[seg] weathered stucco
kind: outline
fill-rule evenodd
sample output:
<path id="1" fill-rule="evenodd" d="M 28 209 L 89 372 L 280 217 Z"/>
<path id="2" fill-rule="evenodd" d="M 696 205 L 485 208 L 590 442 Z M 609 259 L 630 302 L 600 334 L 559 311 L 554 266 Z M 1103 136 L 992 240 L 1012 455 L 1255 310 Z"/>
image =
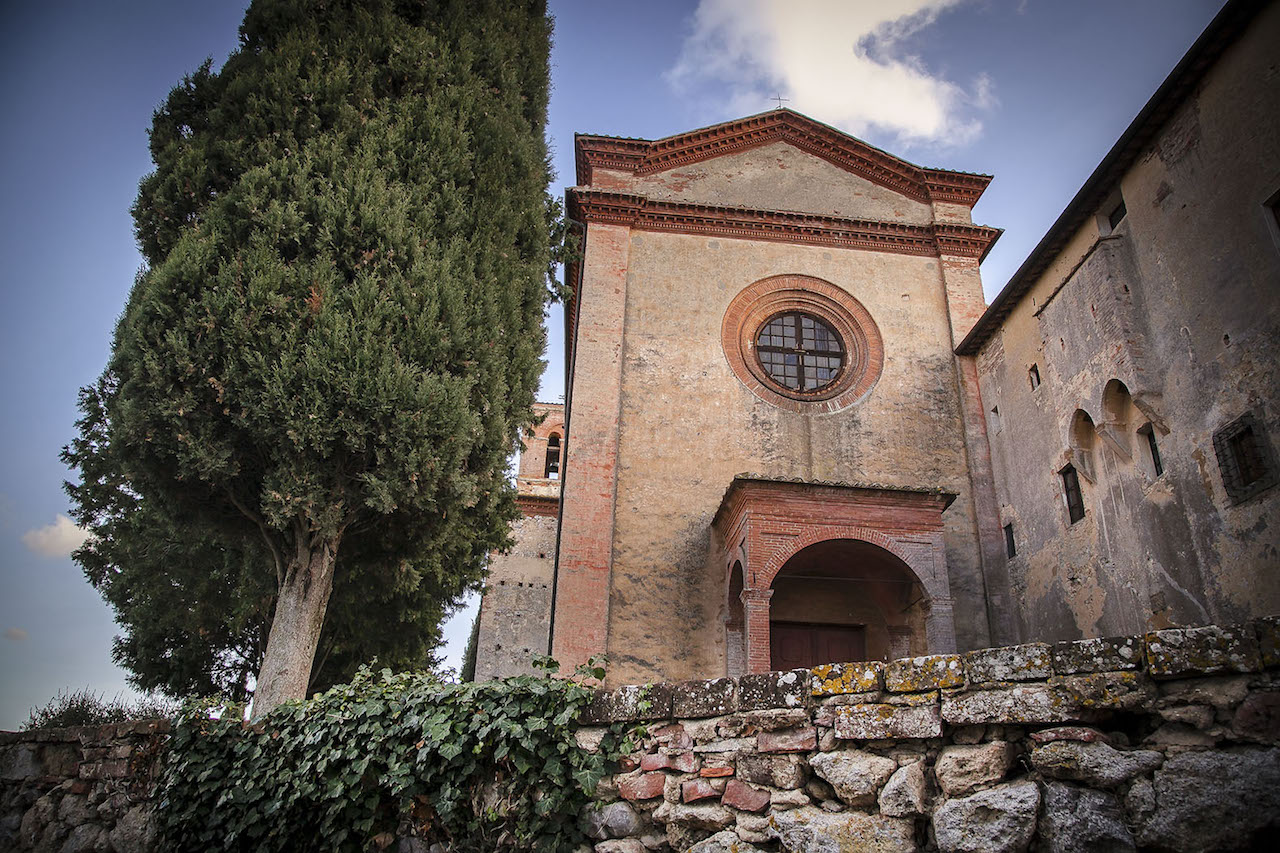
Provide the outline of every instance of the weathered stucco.
<path id="1" fill-rule="evenodd" d="M 979 352 L 983 407 L 999 413 L 989 432 L 1002 524 L 1012 524 L 1018 553 L 1008 562 L 1024 628 L 1037 640 L 1129 633 L 1168 625 L 1237 620 L 1280 609 L 1280 488 L 1234 505 L 1227 495 L 1212 440 L 1215 432 L 1246 412 L 1258 417 L 1272 453 L 1280 430 L 1280 254 L 1277 250 L 1274 195 L 1280 188 L 1280 141 L 1274 131 L 1280 103 L 1273 46 L 1280 41 L 1280 8 L 1273 4 L 1220 59 L 1128 168 L 1098 216 L 1076 232 Z M 1085 519 L 1070 525 L 1058 471 L 1069 462 L 1080 472 Z M 1153 427 L 1164 473 L 1157 477 L 1142 427 Z M 1127 212 L 1113 232 L 1104 218 L 1122 198 Z M 1043 382 L 1032 391 L 1027 370 L 1035 363 Z"/>
<path id="2" fill-rule="evenodd" d="M 932 219 L 931 206 L 869 181 L 784 142 L 778 142 L 639 177 L 615 172 L 596 177 L 597 185 L 638 193 L 650 198 L 716 205 L 730 205 L 760 209 L 797 211 L 849 218 L 928 224 Z M 950 221 L 968 222 L 968 207 L 949 205 Z"/>
<path id="3" fill-rule="evenodd" d="M 988 644 L 988 634 L 944 277 L 940 258 L 743 239 L 633 231 L 627 249 L 620 403 L 608 634 L 611 680 L 628 681 L 702 676 L 725 671 L 726 572 L 724 548 L 713 543 L 710 527 L 720 499 L 734 475 L 748 470 L 777 477 L 937 488 L 960 495 L 944 514 L 946 565 L 956 603 L 958 643 L 964 648 Z M 755 281 L 782 274 L 813 276 L 843 289 L 866 307 L 884 340 L 883 374 L 862 401 L 832 414 L 795 413 L 754 396 L 732 373 L 721 343 L 721 324 L 732 299 Z M 931 207 L 885 190 L 781 142 L 627 182 L 610 172 L 611 188 L 714 205 L 798 209 L 864 219 L 928 222 Z M 575 369 L 584 387 L 592 385 L 592 365 L 579 353 Z M 967 274 L 977 287 L 975 263 Z"/>

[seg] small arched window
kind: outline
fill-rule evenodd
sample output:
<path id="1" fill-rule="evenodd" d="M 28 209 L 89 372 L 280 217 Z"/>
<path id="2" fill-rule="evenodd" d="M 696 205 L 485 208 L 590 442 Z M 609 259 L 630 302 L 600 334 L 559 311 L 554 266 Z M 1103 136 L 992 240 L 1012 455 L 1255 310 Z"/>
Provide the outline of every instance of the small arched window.
<path id="1" fill-rule="evenodd" d="M 561 451 L 560 438 L 557 434 L 553 434 L 548 437 L 547 444 L 545 463 L 544 477 L 548 479 L 559 479 L 560 473 L 560 459 Z"/>

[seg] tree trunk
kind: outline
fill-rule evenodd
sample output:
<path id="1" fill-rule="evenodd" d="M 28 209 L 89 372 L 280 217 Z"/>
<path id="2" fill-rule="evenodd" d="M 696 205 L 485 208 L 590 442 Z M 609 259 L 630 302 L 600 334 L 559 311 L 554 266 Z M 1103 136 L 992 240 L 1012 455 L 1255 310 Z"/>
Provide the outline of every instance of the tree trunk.
<path id="1" fill-rule="evenodd" d="M 301 534 L 295 554 L 286 569 L 284 582 L 280 588 L 262 665 L 253 696 L 252 717 L 258 719 L 283 702 L 305 698 L 311 670 L 333 584 L 334 566 L 338 540 L 319 540 Z"/>

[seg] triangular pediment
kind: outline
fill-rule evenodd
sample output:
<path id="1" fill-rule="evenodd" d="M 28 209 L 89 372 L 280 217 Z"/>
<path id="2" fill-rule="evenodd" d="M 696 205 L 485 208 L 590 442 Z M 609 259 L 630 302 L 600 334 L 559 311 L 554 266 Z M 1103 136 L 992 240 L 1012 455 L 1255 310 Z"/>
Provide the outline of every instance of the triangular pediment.
<path id="1" fill-rule="evenodd" d="M 824 161 L 841 170 L 919 202 L 944 201 L 972 206 L 990 181 L 990 176 L 920 167 L 792 110 L 777 110 L 656 140 L 577 135 L 576 140 L 578 185 L 591 186 L 595 169 L 623 170 L 637 177 L 649 176 L 768 145 L 783 143 Z"/>

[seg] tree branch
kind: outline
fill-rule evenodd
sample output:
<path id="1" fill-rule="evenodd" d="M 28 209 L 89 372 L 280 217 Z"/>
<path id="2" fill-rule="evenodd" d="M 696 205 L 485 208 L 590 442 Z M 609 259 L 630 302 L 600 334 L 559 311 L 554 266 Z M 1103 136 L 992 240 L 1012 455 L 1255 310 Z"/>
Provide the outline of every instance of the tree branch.
<path id="1" fill-rule="evenodd" d="M 229 487 L 225 490 L 229 500 L 237 509 L 257 526 L 273 558 L 277 582 L 277 589 L 283 588 L 285 578 L 282 558 L 276 545 L 270 535 L 269 530 L 261 516 L 254 512 L 236 497 Z"/>

